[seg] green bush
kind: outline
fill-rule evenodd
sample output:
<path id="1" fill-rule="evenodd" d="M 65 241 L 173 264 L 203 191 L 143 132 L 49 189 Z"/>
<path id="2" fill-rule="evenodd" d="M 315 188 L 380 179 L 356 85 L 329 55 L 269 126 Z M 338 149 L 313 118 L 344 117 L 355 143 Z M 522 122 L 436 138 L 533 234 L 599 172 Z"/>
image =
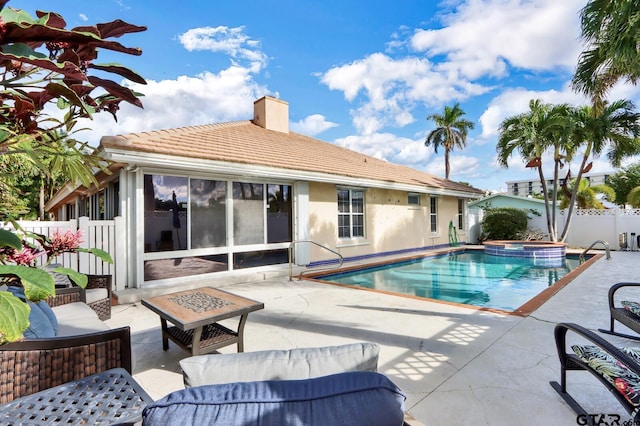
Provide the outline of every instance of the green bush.
<path id="1" fill-rule="evenodd" d="M 485 210 L 485 216 L 482 222 L 482 240 L 517 240 L 527 228 L 528 219 L 526 210 L 509 207 L 503 207 L 501 208 L 493 208 Z"/>

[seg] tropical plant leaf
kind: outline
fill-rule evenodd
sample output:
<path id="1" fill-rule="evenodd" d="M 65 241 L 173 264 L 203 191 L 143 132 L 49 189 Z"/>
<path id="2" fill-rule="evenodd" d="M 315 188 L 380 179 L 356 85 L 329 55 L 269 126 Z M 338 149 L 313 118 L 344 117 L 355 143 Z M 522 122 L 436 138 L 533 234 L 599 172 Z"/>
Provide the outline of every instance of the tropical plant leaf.
<path id="1" fill-rule="evenodd" d="M 29 324 L 28 318 L 30 311 L 29 305 L 12 294 L 6 291 L 0 291 L 0 344 L 19 340 Z"/>
<path id="2" fill-rule="evenodd" d="M 58 267 L 53 269 L 53 273 L 54 272 L 68 276 L 75 284 L 82 288 L 86 288 L 88 280 L 87 276 L 72 269 L 63 267 Z"/>
<path id="3" fill-rule="evenodd" d="M 24 289 L 25 295 L 28 300 L 36 302 L 45 299 L 49 296 L 55 294 L 55 284 L 53 276 L 46 271 L 41 269 L 18 265 L 0 265 L 0 276 L 16 276 L 20 279 Z"/>
<path id="4" fill-rule="evenodd" d="M 0 247 L 9 247 L 13 248 L 17 250 L 22 250 L 22 242 L 20 238 L 12 232 L 4 229 L 0 229 Z"/>
<path id="5" fill-rule="evenodd" d="M 87 66 L 90 68 L 100 70 L 117 74 L 122 76 L 131 81 L 142 84 L 146 84 L 146 80 L 141 76 L 132 70 L 126 68 L 119 64 L 111 63 L 106 64 L 91 64 Z"/>
<path id="6" fill-rule="evenodd" d="M 50 60 L 43 54 L 37 52 L 32 49 L 25 43 L 16 43 L 12 45 L 3 45 L 0 54 L 0 58 L 11 61 L 15 61 L 27 63 L 44 69 L 63 74 L 68 78 L 79 80 L 87 80 L 86 74 L 74 64 L 70 62 L 65 62 L 61 64 Z"/>
<path id="7" fill-rule="evenodd" d="M 101 249 L 95 248 L 77 248 L 76 251 L 79 252 L 91 253 L 97 257 L 101 260 L 108 263 L 113 263 L 113 259 L 109 253 Z"/>
<path id="8" fill-rule="evenodd" d="M 120 98 L 132 104 L 142 108 L 142 104 L 140 100 L 135 96 L 134 92 L 129 89 L 125 87 L 120 85 L 113 81 L 99 78 L 94 76 L 88 76 L 87 78 L 91 84 L 104 88 L 108 93 L 118 98 Z"/>

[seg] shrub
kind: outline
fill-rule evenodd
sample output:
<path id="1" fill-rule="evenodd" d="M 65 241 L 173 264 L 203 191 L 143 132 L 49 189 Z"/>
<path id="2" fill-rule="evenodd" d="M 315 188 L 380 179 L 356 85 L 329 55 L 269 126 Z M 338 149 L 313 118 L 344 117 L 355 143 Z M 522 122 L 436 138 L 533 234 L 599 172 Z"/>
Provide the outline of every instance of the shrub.
<path id="1" fill-rule="evenodd" d="M 482 240 L 513 240 L 518 239 L 520 235 L 526 231 L 528 222 L 526 210 L 509 207 L 502 207 L 500 208 L 492 208 L 485 211 L 485 216 L 482 222 Z"/>

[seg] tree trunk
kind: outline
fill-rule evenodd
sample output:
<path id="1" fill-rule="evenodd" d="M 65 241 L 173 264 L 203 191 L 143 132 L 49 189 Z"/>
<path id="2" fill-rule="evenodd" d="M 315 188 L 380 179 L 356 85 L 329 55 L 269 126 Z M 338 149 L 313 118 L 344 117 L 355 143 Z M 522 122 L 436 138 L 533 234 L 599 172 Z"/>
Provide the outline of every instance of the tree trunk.
<path id="1" fill-rule="evenodd" d="M 45 179 L 41 178 L 41 183 L 39 193 L 39 217 L 41 221 L 45 221 L 45 195 L 44 180 Z"/>
<path id="2" fill-rule="evenodd" d="M 449 155 L 449 150 L 445 148 L 445 178 L 448 179 L 449 179 L 450 172 Z"/>
<path id="3" fill-rule="evenodd" d="M 582 172 L 585 166 L 589 156 L 592 149 L 593 143 L 589 142 L 585 151 L 585 153 L 581 162 L 577 177 L 576 178 L 576 182 L 573 186 L 572 191 L 571 198 L 568 210 L 565 225 L 559 241 L 564 242 L 567 236 L 571 221 L 578 190 Z"/>

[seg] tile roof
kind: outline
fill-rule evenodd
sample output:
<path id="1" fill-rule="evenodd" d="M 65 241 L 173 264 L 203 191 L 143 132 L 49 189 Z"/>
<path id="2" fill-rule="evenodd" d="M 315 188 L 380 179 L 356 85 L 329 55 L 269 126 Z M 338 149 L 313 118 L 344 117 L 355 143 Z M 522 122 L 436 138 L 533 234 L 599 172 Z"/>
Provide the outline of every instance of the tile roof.
<path id="1" fill-rule="evenodd" d="M 481 190 L 435 176 L 404 166 L 384 161 L 316 139 L 293 132 L 285 133 L 265 129 L 248 120 L 224 123 L 128 134 L 115 137 L 103 137 L 100 145 L 106 149 L 115 149 L 228 162 L 281 168 L 309 172 L 315 172 L 395 183 L 423 186 L 447 190 L 467 192 L 476 195 L 483 194 Z"/>

